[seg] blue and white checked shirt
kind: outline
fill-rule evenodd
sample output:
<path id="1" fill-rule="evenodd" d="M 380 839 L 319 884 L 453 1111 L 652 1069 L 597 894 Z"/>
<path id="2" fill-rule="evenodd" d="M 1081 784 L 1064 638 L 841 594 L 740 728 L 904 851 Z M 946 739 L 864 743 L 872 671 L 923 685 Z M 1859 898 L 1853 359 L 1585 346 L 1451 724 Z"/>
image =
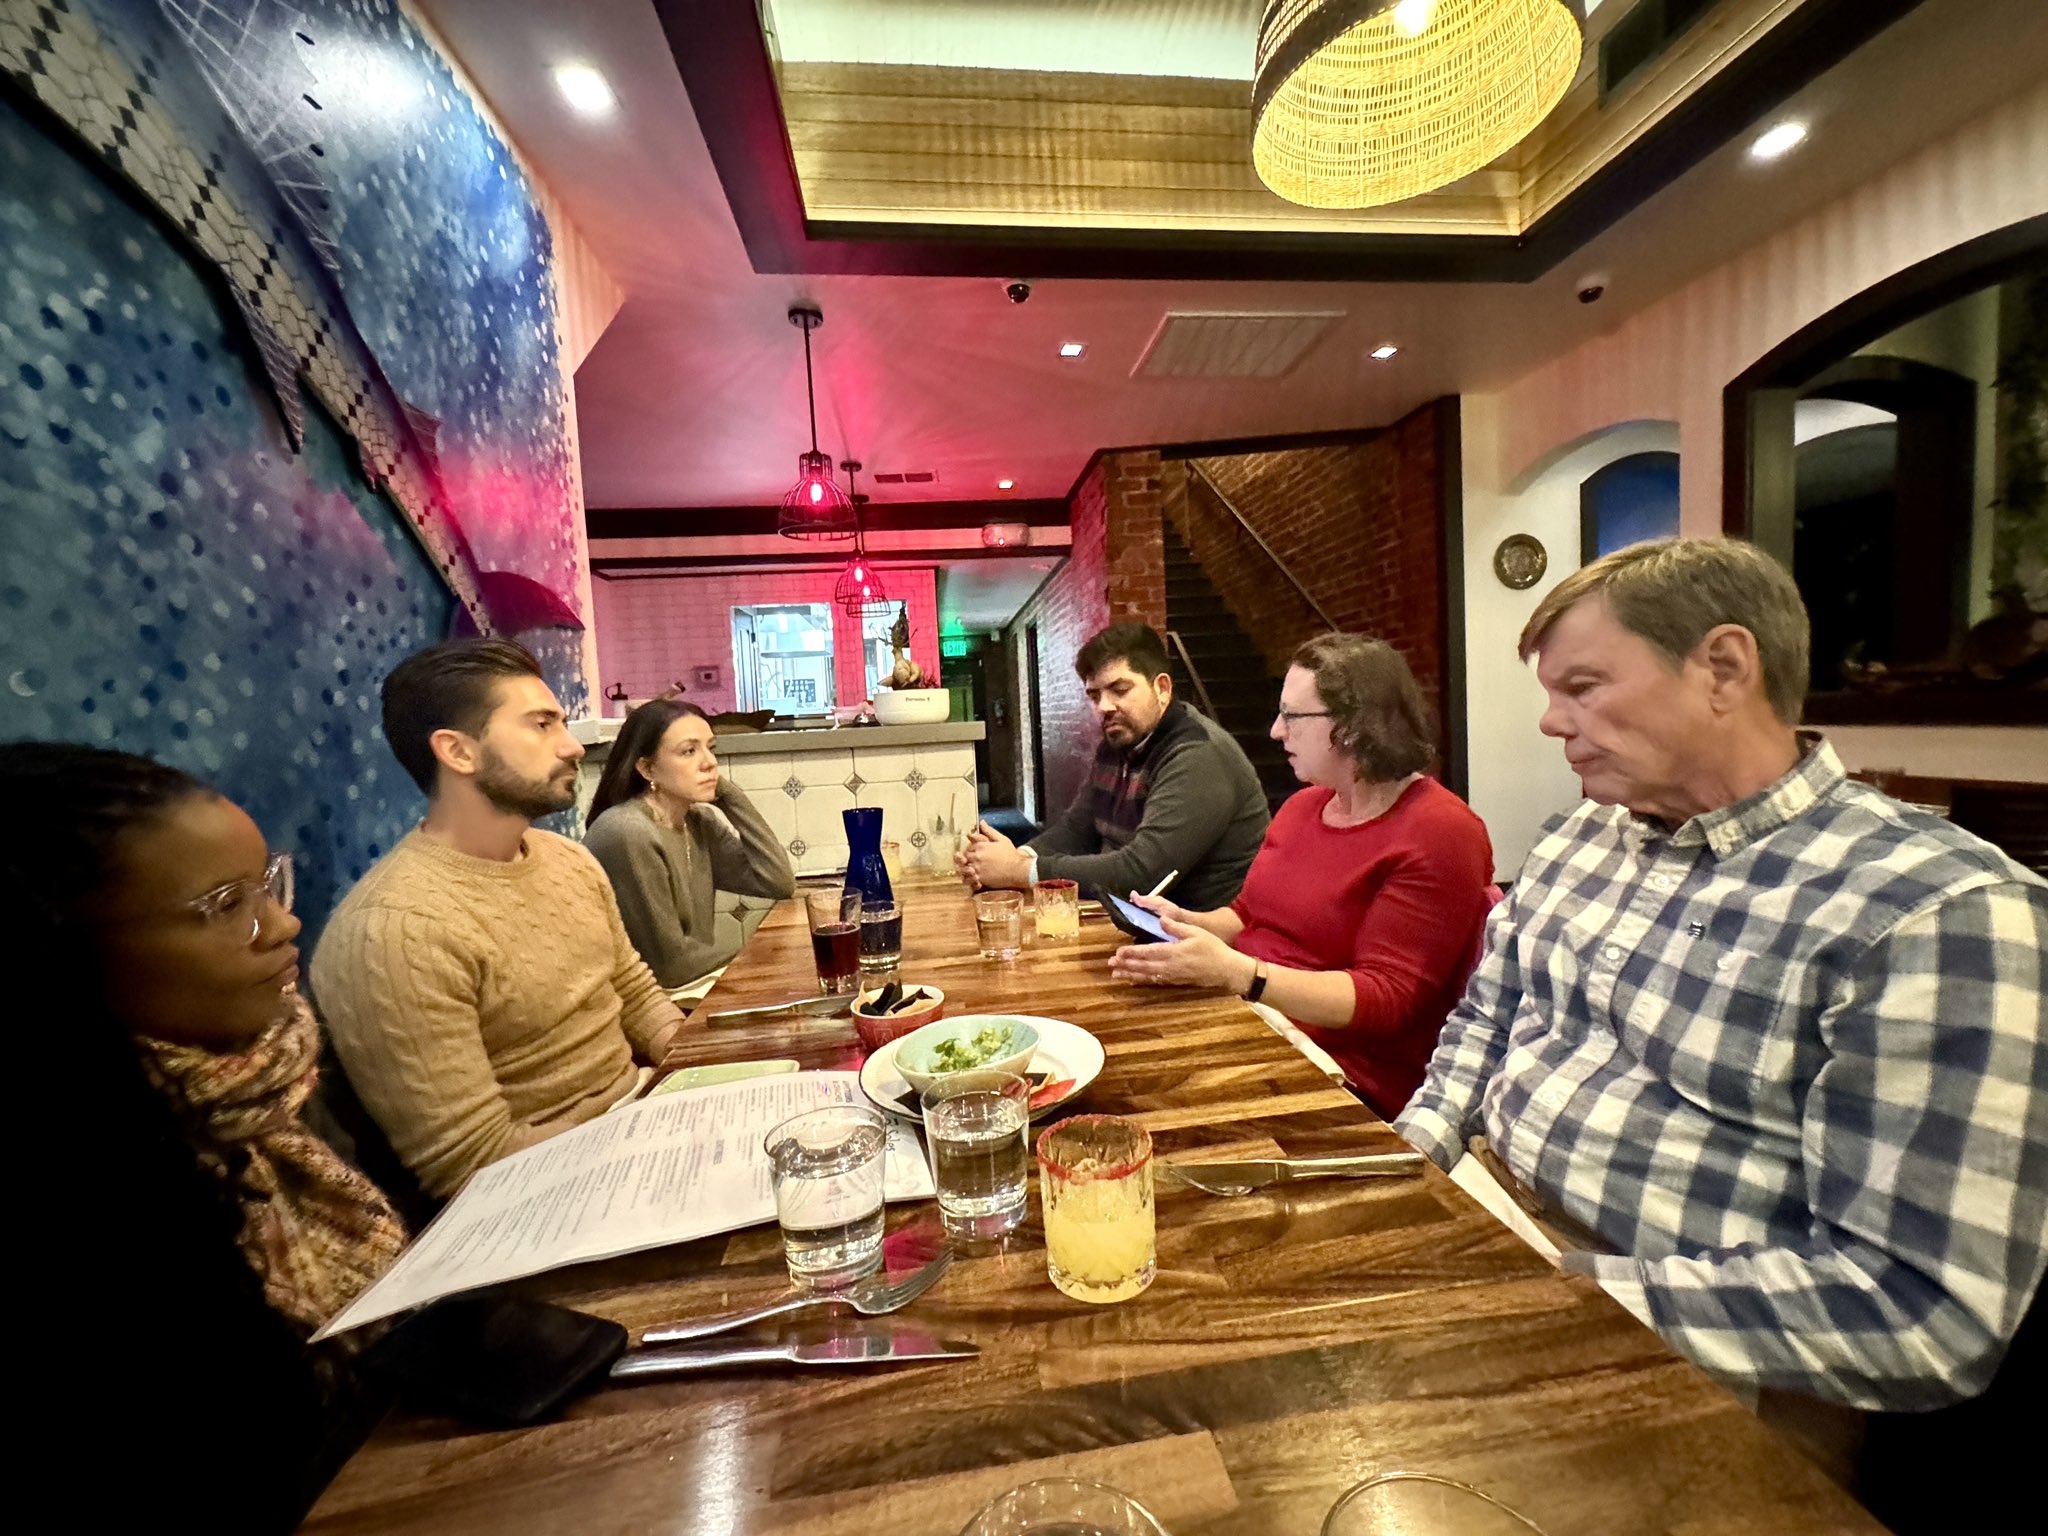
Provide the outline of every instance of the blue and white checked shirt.
<path id="1" fill-rule="evenodd" d="M 1756 796 L 1669 829 L 1617 807 L 1585 803 L 1539 843 L 1489 929 L 1487 951 L 1396 1129 L 1446 1168 L 1480 1128 L 1519 1179 L 1627 1256 L 1567 1256 L 1690 1358 L 1722 1378 L 1872 1409 L 1925 1409 L 1976 1395 L 1989 1383 L 2048 1263 L 2048 886 L 1985 842 L 1848 779 L 1832 748 L 1818 742 L 1789 774 Z"/>

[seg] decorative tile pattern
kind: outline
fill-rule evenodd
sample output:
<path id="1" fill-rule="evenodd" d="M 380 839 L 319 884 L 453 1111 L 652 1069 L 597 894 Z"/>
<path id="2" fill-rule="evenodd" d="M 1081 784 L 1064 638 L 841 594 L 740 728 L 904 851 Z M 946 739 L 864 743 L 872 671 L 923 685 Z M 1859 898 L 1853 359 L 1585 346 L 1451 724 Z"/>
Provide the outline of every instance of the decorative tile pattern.
<path id="1" fill-rule="evenodd" d="M 905 777 L 904 782 L 911 790 L 915 791 L 922 788 L 927 781 L 925 775 L 914 767 Z"/>
<path id="2" fill-rule="evenodd" d="M 793 773 L 780 786 L 784 794 L 792 800 L 799 798 L 804 792 L 806 786 L 802 780 Z"/>
<path id="3" fill-rule="evenodd" d="M 857 771 L 845 781 L 845 787 L 850 791 L 858 793 L 866 782 Z"/>
<path id="4" fill-rule="evenodd" d="M 278 159 L 231 120 L 159 6 L 115 0 L 0 8 L 0 68 L 92 148 L 87 152 L 0 101 L 0 577 L 0 736 L 102 741 L 179 763 L 233 795 L 300 864 L 300 909 L 313 939 L 334 899 L 419 816 L 420 800 L 380 737 L 377 688 L 396 659 L 447 634 L 456 601 L 488 615 L 481 575 L 512 572 L 573 593 L 575 529 L 548 229 L 523 175 L 450 68 L 392 0 L 296 0 L 295 6 L 180 3 L 184 18 L 295 19 L 287 47 L 379 62 L 378 93 L 340 92 L 298 111 L 322 124 L 317 156 L 332 224 L 324 250 L 300 219 L 308 187 L 279 181 Z M 572 713 L 586 706 L 580 636 L 550 628 L 522 634 Z M 120 175 L 177 231 L 134 208 Z M 304 412 L 300 378 L 325 410 Z M 286 139 L 298 119 L 270 123 Z"/>
<path id="5" fill-rule="evenodd" d="M 787 849 L 792 859 L 801 859 L 809 852 L 809 844 L 800 837 L 789 841 Z"/>
<path id="6" fill-rule="evenodd" d="M 400 505 L 448 585 L 476 623 L 509 631 L 576 620 L 576 505 L 556 336 L 551 234 L 519 166 L 448 65 L 392 0 L 177 0 L 163 7 L 109 0 L 78 0 L 0 16 L 0 64 L 163 214 L 228 286 L 294 448 L 305 431 L 301 380 L 351 439 L 363 472 Z M 377 90 L 325 87 L 362 75 L 366 58 L 376 60 Z"/>
<path id="7" fill-rule="evenodd" d="M 922 851 L 927 845 L 929 840 L 924 830 L 920 829 L 912 832 L 908 840 L 913 847 Z"/>
<path id="8" fill-rule="evenodd" d="M 251 395 L 241 327 L 161 229 L 106 186 L 95 168 L 0 102 L 0 284 L 0 637 L 0 737 L 84 741 L 152 755 L 199 775 L 239 802 L 299 865 L 299 911 L 314 936 L 336 897 L 419 818 L 421 798 L 387 751 L 379 724 L 378 687 L 396 660 L 445 634 L 454 605 L 428 558 L 392 505 L 363 484 L 352 448 L 318 411 L 309 415 L 302 450 L 294 453 L 275 415 Z"/>

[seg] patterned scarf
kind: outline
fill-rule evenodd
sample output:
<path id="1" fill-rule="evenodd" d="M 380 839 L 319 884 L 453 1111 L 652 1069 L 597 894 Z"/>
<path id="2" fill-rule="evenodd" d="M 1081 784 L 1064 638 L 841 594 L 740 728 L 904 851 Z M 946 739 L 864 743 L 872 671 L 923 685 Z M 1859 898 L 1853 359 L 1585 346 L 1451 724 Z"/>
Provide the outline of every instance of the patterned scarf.
<path id="1" fill-rule="evenodd" d="M 320 1040 L 317 1023 L 303 999 L 294 998 L 287 1014 L 242 1051 L 228 1053 L 140 1038 L 144 1069 L 181 1111 L 202 1166 L 228 1186 L 242 1211 L 241 1251 L 260 1279 L 270 1306 L 309 1335 L 349 1303 L 389 1267 L 405 1243 L 404 1227 L 380 1191 L 301 1122 L 300 1113 L 316 1083 Z"/>

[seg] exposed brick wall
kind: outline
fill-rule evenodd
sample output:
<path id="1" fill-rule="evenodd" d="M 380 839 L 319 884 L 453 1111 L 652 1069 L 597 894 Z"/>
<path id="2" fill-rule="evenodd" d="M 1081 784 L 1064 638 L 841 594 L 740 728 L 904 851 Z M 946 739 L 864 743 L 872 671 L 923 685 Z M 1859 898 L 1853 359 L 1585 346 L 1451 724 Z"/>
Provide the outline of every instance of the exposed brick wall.
<path id="1" fill-rule="evenodd" d="M 1165 620 L 1165 585 L 1161 523 L 1162 461 L 1157 451 L 1143 450 L 1105 456 L 1098 467 L 1102 476 L 1107 599 L 1112 621 L 1135 619 L 1163 628 Z"/>
<path id="2" fill-rule="evenodd" d="M 1008 632 L 1017 675 L 1019 776 L 1025 806 L 1041 823 L 1063 809 L 1083 782 L 1097 735 L 1087 704 L 1072 675 L 1071 659 L 1088 635 L 1108 624 L 1105 467 L 1098 462 L 1079 486 L 1070 506 L 1073 541 L 1066 562 L 1017 615 Z M 1027 631 L 1037 627 L 1039 652 L 1039 717 L 1033 718 Z M 1031 743 L 1040 741 L 1046 783 L 1037 782 Z"/>
<path id="3" fill-rule="evenodd" d="M 1073 670 L 1073 659 L 1086 638 L 1113 621 L 1134 617 L 1157 626 L 1164 623 L 1164 568 L 1160 524 L 1161 458 L 1154 450 L 1101 455 L 1078 487 L 1070 503 L 1072 543 L 1067 562 L 1018 615 L 1005 635 L 1016 682 L 1020 782 L 1026 789 L 1023 802 L 1041 822 L 1062 811 L 1083 786 L 1101 734 Z M 1032 720 L 1026 632 L 1038 626 L 1040 719 Z M 1037 785 L 1030 746 L 1035 736 L 1041 743 L 1046 782 Z"/>
<path id="4" fill-rule="evenodd" d="M 607 580 L 593 582 L 600 671 L 604 686 L 622 682 L 631 698 L 652 697 L 678 679 L 690 684 L 688 698 L 713 713 L 735 708 L 731 611 L 734 606 L 792 603 L 830 603 L 839 570 L 836 566 L 819 570 Z M 892 596 L 909 601 L 912 658 L 936 677 L 940 668 L 934 570 L 925 568 L 884 569 L 884 581 Z M 836 703 L 841 706 L 859 705 L 866 693 L 859 626 L 836 607 L 833 611 Z M 716 688 L 698 688 L 690 674 L 698 666 L 718 666 L 721 680 Z M 619 707 L 606 701 L 602 712 L 615 713 Z"/>
<path id="5" fill-rule="evenodd" d="M 1440 402 L 1421 409 L 1360 442 L 1193 460 L 1248 521 L 1340 629 L 1380 636 L 1403 651 L 1441 722 L 1444 718 L 1443 597 L 1447 571 L 1438 458 Z M 1324 625 L 1239 524 L 1207 495 L 1181 463 L 1166 465 L 1161 504 L 1229 608 L 1257 643 L 1277 677 L 1295 646 Z"/>

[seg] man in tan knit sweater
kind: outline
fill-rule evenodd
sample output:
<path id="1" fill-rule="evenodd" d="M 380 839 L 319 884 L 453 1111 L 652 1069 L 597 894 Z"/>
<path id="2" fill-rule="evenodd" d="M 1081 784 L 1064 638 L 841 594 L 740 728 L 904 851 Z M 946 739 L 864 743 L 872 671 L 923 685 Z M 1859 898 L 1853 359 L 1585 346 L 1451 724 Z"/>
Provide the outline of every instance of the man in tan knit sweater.
<path id="1" fill-rule="evenodd" d="M 346 896 L 325 931 L 311 968 L 315 994 L 348 1077 L 400 1155 L 432 1196 L 452 1195 L 476 1169 L 605 1112 L 635 1089 L 639 1062 L 660 1063 L 682 1018 L 633 948 L 603 870 L 579 844 L 530 824 L 573 803 L 581 747 L 567 731 L 564 713 L 530 654 L 510 641 L 470 639 L 433 647 L 401 662 L 383 686 L 383 726 L 395 755 L 429 797 L 427 816 Z"/>

